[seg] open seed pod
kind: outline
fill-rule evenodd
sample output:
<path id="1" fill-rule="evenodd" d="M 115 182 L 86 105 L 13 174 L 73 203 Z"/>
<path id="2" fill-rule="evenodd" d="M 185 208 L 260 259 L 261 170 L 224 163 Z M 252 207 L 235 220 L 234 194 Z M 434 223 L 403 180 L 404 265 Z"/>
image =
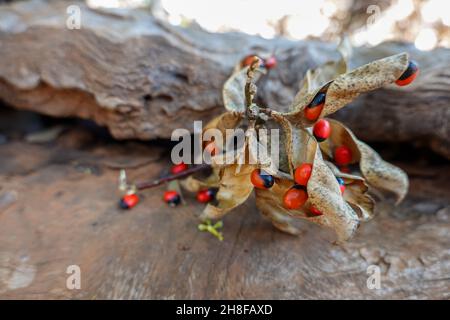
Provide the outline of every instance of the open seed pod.
<path id="1" fill-rule="evenodd" d="M 360 176 L 344 173 L 339 170 L 334 164 L 327 161 L 324 161 L 330 169 L 337 178 L 342 178 L 345 184 L 345 192 L 343 193 L 343 197 L 355 211 L 361 221 L 367 221 L 371 219 L 374 215 L 375 203 L 374 199 L 369 195 L 369 187 L 365 179 Z"/>
<path id="2" fill-rule="evenodd" d="M 386 85 L 393 83 L 399 78 L 408 67 L 408 54 L 402 53 L 372 62 L 345 73 L 343 63 L 329 63 L 322 67 L 308 72 L 301 91 L 296 96 L 289 112 L 281 114 L 293 123 L 304 126 L 312 126 L 315 122 L 304 117 L 305 109 L 319 92 L 326 93 L 324 104 L 317 120 L 334 113 L 355 99 L 359 94 L 374 90 Z"/>
<path id="3" fill-rule="evenodd" d="M 396 195 L 397 203 L 401 202 L 407 193 L 409 183 L 408 178 L 405 172 L 399 168 L 385 161 L 370 147 L 356 138 L 350 130 L 338 121 L 329 119 L 331 126 L 332 136 L 325 142 L 320 144 L 320 147 L 323 152 L 325 157 L 332 161 L 333 148 L 344 145 L 348 147 L 351 151 L 352 156 L 351 163 L 359 166 L 359 174 L 363 177 L 367 184 L 376 189 L 390 192 Z"/>
<path id="4" fill-rule="evenodd" d="M 396 81 L 408 67 L 408 55 L 403 53 L 375 61 L 347 72 L 347 59 L 352 51 L 345 40 L 339 47 L 340 59 L 308 71 L 289 112 L 283 113 L 258 107 L 253 101 L 257 86 L 253 83 L 262 74 L 255 63 L 242 69 L 237 68 L 223 88 L 224 103 L 227 112 L 211 121 L 204 129 L 214 128 L 223 134 L 228 129 L 243 127 L 247 130 L 243 145 L 231 149 L 227 148 L 212 156 L 213 174 L 204 181 L 193 178 L 187 179 L 181 183 L 188 190 L 195 191 L 205 187 L 218 187 L 215 203 L 209 203 L 200 215 L 201 219 L 218 219 L 247 200 L 255 188 L 256 204 L 263 215 L 269 219 L 276 228 L 291 234 L 299 233 L 292 222 L 296 219 L 302 219 L 334 230 L 338 241 L 345 241 L 352 238 L 360 223 L 373 218 L 375 202 L 369 193 L 372 188 L 390 191 L 401 201 L 407 193 L 408 178 L 402 170 L 386 162 L 370 147 L 356 138 L 350 130 L 337 121 L 328 119 L 331 130 L 327 140 L 319 143 L 312 133 L 312 126 L 319 120 L 337 111 L 362 93 L 373 90 Z M 334 164 L 334 151 L 337 146 L 346 146 L 346 163 L 358 168 L 357 172 L 350 174 Z M 311 171 L 303 184 L 298 184 L 295 172 L 303 163 Z M 286 195 L 292 189 L 302 197 L 297 206 L 286 205 Z M 279 144 L 269 141 L 264 132 L 275 128 L 281 130 Z M 317 108 L 313 112 L 305 113 L 305 108 Z M 264 176 L 260 184 L 254 182 Z"/>
<path id="5" fill-rule="evenodd" d="M 285 217 L 281 219 L 280 215 L 306 219 L 311 222 L 333 229 L 337 233 L 338 240 L 343 241 L 349 239 L 355 232 L 362 218 L 343 197 L 334 174 L 324 161 L 318 144 L 308 131 L 296 127 L 284 118 L 277 118 L 282 124 L 287 140 L 285 144 L 291 170 L 289 178 L 276 180 L 276 187 L 268 190 L 256 190 L 256 202 L 260 211 L 271 220 L 274 225 L 282 230 L 295 234 L 297 232 Z M 312 163 L 312 172 L 306 187 L 308 199 L 303 207 L 293 210 L 286 209 L 283 204 L 283 196 L 287 190 L 294 185 L 293 171 L 303 163 Z M 317 216 L 309 215 L 311 205 L 323 214 Z"/>

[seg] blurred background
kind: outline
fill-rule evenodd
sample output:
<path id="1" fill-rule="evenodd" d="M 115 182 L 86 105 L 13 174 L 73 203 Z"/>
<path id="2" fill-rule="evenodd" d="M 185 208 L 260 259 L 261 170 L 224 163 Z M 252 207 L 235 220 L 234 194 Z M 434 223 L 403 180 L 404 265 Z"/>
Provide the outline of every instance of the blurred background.
<path id="1" fill-rule="evenodd" d="M 281 36 L 293 39 L 319 39 L 327 41 L 337 40 L 342 34 L 347 33 L 354 45 L 376 45 L 387 40 L 400 40 L 414 43 L 419 50 L 430 50 L 438 46 L 450 47 L 450 11 L 447 0 L 317 0 L 313 1 L 301 0 L 296 1 L 288 0 L 269 1 L 245 0 L 212 1 L 204 0 L 87 0 L 88 6 L 105 8 L 136 7 L 148 8 L 154 15 L 175 25 L 186 26 L 196 24 L 211 32 L 239 31 L 268 38 Z"/>

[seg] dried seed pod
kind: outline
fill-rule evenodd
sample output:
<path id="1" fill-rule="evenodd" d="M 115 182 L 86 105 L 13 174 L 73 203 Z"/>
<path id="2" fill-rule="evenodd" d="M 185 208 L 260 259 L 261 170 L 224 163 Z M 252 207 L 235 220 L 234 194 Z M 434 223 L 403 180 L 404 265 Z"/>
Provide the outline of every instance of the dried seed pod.
<path id="1" fill-rule="evenodd" d="M 345 241 L 352 237 L 361 221 L 366 221 L 373 216 L 374 201 L 368 194 L 368 185 L 395 192 L 400 201 L 406 193 L 408 181 L 403 171 L 385 162 L 369 147 L 355 138 L 349 130 L 335 121 L 322 118 L 345 106 L 360 94 L 409 77 L 408 72 L 408 55 L 404 53 L 375 61 L 348 72 L 346 60 L 350 50 L 341 50 L 342 59 L 333 61 L 313 70 L 309 70 L 289 112 L 285 113 L 258 107 L 253 100 L 256 87 L 255 83 L 262 70 L 255 68 L 252 60 L 249 67 L 236 71 L 225 84 L 223 90 L 224 104 L 228 112 L 212 121 L 211 126 L 223 132 L 228 128 L 235 128 L 240 124 L 250 127 L 244 145 L 236 154 L 225 151 L 214 159 L 232 159 L 233 163 L 217 161 L 212 163 L 215 179 L 211 179 L 218 188 L 215 205 L 208 204 L 201 215 L 201 219 L 217 219 L 247 200 L 251 192 L 255 190 L 257 206 L 265 217 L 269 218 L 274 226 L 282 231 L 294 234 L 299 232 L 292 223 L 295 218 L 303 218 L 319 225 L 333 229 L 336 233 L 339 241 Z M 260 147 L 262 137 L 254 133 L 255 123 L 260 127 L 282 128 L 282 141 L 279 152 L 280 168 L 273 167 L 274 160 L 255 151 Z M 186 179 L 186 185 L 198 191 L 210 186 L 193 179 Z M 361 171 L 361 177 L 347 173 L 351 164 L 352 172 Z M 261 169 L 270 174 L 264 180 Z M 256 162 L 238 162 L 244 159 Z M 336 165 L 327 161 L 335 159 Z M 247 122 L 240 122 L 246 116 Z M 210 198 L 204 197 L 202 203 Z M 265 67 L 270 68 L 266 60 Z"/>
<path id="2" fill-rule="evenodd" d="M 408 56 L 405 52 L 400 54 L 377 60 L 357 68 L 349 72 L 346 71 L 347 66 L 343 58 L 337 62 L 330 62 L 317 69 L 308 71 L 301 89 L 295 98 L 287 113 L 282 113 L 287 119 L 294 124 L 306 126 L 311 126 L 311 121 L 304 117 L 304 110 L 318 93 L 318 92 L 326 90 L 326 99 L 320 117 L 325 117 L 337 111 L 347 105 L 362 93 L 374 90 L 388 84 L 393 83 L 400 77 L 407 68 L 408 64 Z"/>
<path id="3" fill-rule="evenodd" d="M 352 157 L 352 163 L 358 163 L 361 174 L 368 184 L 374 188 L 394 193 L 397 197 L 397 202 L 400 202 L 406 195 L 409 183 L 408 178 L 405 172 L 399 168 L 385 161 L 369 146 L 356 138 L 352 132 L 340 122 L 329 119 L 331 129 L 333 133 L 330 138 L 333 145 L 345 145 L 351 149 Z M 330 148 L 329 144 L 320 144 L 320 148 L 323 150 L 324 154 L 330 154 Z M 345 168 L 344 165 L 341 169 Z"/>

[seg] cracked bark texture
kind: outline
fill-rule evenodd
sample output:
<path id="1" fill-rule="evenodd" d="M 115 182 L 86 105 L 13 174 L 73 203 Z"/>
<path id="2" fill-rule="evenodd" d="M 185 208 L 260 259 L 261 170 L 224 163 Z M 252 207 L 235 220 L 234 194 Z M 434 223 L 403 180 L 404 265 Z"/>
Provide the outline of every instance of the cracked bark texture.
<path id="1" fill-rule="evenodd" d="M 153 19 L 148 12 L 136 10 L 106 11 L 90 9 L 80 2 L 82 21 L 81 30 L 69 30 L 66 26 L 68 2 L 34 0 L 0 6 L 0 98 L 12 106 L 36 111 L 55 116 L 87 118 L 107 127 L 115 138 L 122 139 L 137 139 L 169 138 L 174 127 L 192 129 L 193 120 L 208 120 L 223 111 L 221 89 L 236 62 L 249 53 L 267 56 L 275 51 L 279 64 L 260 83 L 259 98 L 262 103 L 278 110 L 289 105 L 306 70 L 337 57 L 335 44 L 311 41 L 306 42 L 281 39 L 268 40 L 238 33 L 212 34 L 194 27 L 185 29 L 171 26 Z M 450 50 L 441 48 L 428 52 L 419 52 L 410 44 L 386 43 L 372 48 L 356 48 L 349 66 L 354 67 L 385 56 L 407 51 L 421 65 L 421 74 L 412 86 L 400 88 L 392 86 L 361 96 L 353 103 L 336 114 L 337 118 L 343 121 L 362 139 L 368 141 L 402 141 L 426 146 L 450 159 L 450 89 Z"/>

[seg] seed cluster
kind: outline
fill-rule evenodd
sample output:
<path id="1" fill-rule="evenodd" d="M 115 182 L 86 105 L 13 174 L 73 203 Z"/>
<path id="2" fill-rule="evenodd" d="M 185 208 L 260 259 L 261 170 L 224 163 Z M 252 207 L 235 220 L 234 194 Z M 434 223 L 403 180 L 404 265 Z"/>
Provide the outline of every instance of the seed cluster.
<path id="1" fill-rule="evenodd" d="M 314 142 L 316 152 L 313 159 L 305 156 L 303 164 L 296 161 L 289 161 L 289 172 L 293 173 L 290 180 L 275 172 L 273 176 L 260 168 L 248 165 L 245 174 L 240 175 L 244 180 L 238 178 L 227 184 L 227 179 L 235 179 L 234 175 L 220 173 L 214 183 L 198 181 L 192 192 L 196 192 L 196 199 L 199 203 L 208 204 L 204 212 L 212 210 L 210 215 L 205 215 L 209 219 L 215 219 L 243 202 L 255 187 L 257 199 L 259 194 L 273 202 L 277 211 L 271 217 L 270 208 L 267 209 L 274 225 L 289 233 L 289 229 L 282 220 L 277 220 L 278 210 L 302 210 L 307 217 L 317 217 L 318 221 L 332 221 L 334 208 L 329 209 L 322 203 L 330 203 L 326 196 L 329 192 L 334 193 L 336 181 L 342 197 L 334 197 L 336 210 L 345 211 L 351 203 L 358 183 L 365 183 L 365 179 L 373 181 L 371 174 L 385 178 L 380 184 L 398 185 L 403 188 L 407 183 L 404 173 L 381 162 L 376 154 L 369 158 L 370 148 L 354 138 L 353 134 L 342 125 L 336 126 L 336 120 L 328 120 L 323 117 L 335 111 L 356 97 L 359 93 L 346 95 L 340 94 L 348 87 L 354 88 L 358 82 L 341 77 L 308 93 L 295 113 L 283 114 L 290 124 L 302 124 L 301 128 Z M 230 105 L 240 107 L 246 102 L 247 118 L 258 124 L 268 120 L 258 115 L 263 109 L 257 106 L 253 101 L 257 86 L 253 82 L 257 68 L 263 68 L 267 71 L 276 67 L 278 63 L 276 57 L 272 55 L 264 59 L 252 54 L 243 58 L 237 67 L 245 68 L 247 79 L 244 90 L 246 99 L 242 99 L 242 78 L 237 81 L 232 77 L 226 82 L 240 85 L 229 89 L 228 95 L 224 94 L 224 101 L 229 112 L 224 114 L 233 118 L 233 125 L 224 122 L 225 117 L 219 119 L 213 127 L 224 129 L 231 127 L 235 128 L 245 114 L 230 110 Z M 400 86 L 408 85 L 417 77 L 419 70 L 416 62 L 407 60 L 407 55 L 403 54 L 375 61 L 372 69 L 366 66 L 361 67 L 355 74 L 360 77 L 364 75 L 362 80 L 355 76 L 358 81 L 365 84 L 364 90 L 371 90 L 379 84 L 380 70 L 395 70 L 388 83 L 392 83 L 394 78 L 399 78 L 394 82 Z M 170 181 L 162 199 L 171 207 L 176 207 L 184 201 L 177 181 L 193 173 L 193 167 L 182 162 L 173 165 L 170 169 L 171 176 L 146 184 L 141 188 L 134 186 L 125 190 L 126 194 L 119 200 L 119 206 L 124 209 L 130 209 L 138 204 L 139 198 L 136 192 L 145 188 L 159 185 L 166 181 Z M 360 167 L 361 176 L 350 175 L 356 163 L 361 165 L 363 157 L 372 164 L 383 165 L 394 177 L 390 179 L 388 175 L 382 175 L 372 166 L 365 171 Z M 207 219 L 205 224 L 199 225 L 199 230 L 209 232 L 222 240 L 222 234 L 216 230 L 222 227 L 221 223 L 213 224 Z M 203 143 L 203 152 L 215 156 L 222 152 L 217 147 L 214 141 Z M 280 114 L 270 110 L 263 115 L 279 120 Z M 339 137 L 346 129 L 352 138 L 353 143 Z M 228 208 L 220 208 L 221 201 L 227 202 Z M 323 167 L 335 169 L 332 176 Z M 223 186 L 232 186 L 234 190 L 222 190 Z M 227 103 L 226 96 L 237 99 Z M 257 110 L 250 118 L 248 110 Z M 301 138 L 290 140 L 300 144 Z M 294 117 L 303 118 L 298 123 Z M 324 212 L 316 208 L 313 203 L 320 207 Z M 372 212 L 370 205 L 366 212 Z M 233 198 L 244 199 L 239 202 Z M 371 71 L 375 75 L 367 76 Z M 324 160 L 328 161 L 326 166 Z"/>

